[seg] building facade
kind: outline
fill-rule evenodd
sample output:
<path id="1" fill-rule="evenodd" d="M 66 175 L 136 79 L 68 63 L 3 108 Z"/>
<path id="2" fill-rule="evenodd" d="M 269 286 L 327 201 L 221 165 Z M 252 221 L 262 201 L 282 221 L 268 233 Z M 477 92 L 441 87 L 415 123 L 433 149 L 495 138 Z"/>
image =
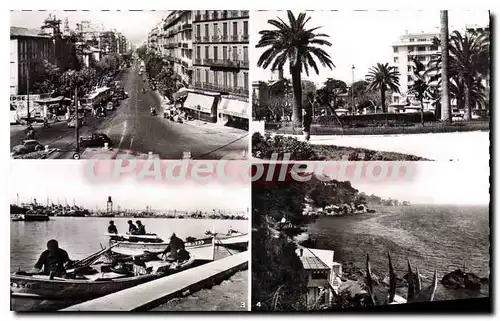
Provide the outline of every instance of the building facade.
<path id="1" fill-rule="evenodd" d="M 392 64 L 400 74 L 399 79 L 399 85 L 400 93 L 393 93 L 392 98 L 392 102 L 395 104 L 404 104 L 408 100 L 412 101 L 414 96 L 409 93 L 413 79 L 414 65 L 411 58 L 413 58 L 426 65 L 435 57 L 440 55 L 440 47 L 434 43 L 434 38 L 439 39 L 439 31 L 433 32 L 407 33 L 400 37 L 399 41 L 393 44 L 393 62 Z"/>
<path id="2" fill-rule="evenodd" d="M 10 27 L 10 91 L 11 95 L 26 95 L 29 90 L 29 76 L 33 72 L 34 64 L 38 61 L 46 60 L 53 63 L 55 62 L 55 46 L 54 42 L 50 36 L 44 34 L 39 30 L 15 27 Z"/>
<path id="3" fill-rule="evenodd" d="M 249 35 L 249 11 L 233 10 L 198 10 L 193 12 L 193 75 L 190 88 L 203 92 L 207 95 L 215 97 L 211 114 L 211 118 L 215 121 L 223 123 L 233 120 L 244 121 L 248 123 L 249 113 Z"/>
<path id="4" fill-rule="evenodd" d="M 162 40 L 160 44 L 162 47 L 162 55 L 166 60 L 168 65 L 178 77 L 186 87 L 192 82 L 193 66 L 193 52 L 192 31 L 193 27 L 192 20 L 192 11 L 180 10 L 175 10 L 170 13 L 165 20 L 163 27 Z"/>

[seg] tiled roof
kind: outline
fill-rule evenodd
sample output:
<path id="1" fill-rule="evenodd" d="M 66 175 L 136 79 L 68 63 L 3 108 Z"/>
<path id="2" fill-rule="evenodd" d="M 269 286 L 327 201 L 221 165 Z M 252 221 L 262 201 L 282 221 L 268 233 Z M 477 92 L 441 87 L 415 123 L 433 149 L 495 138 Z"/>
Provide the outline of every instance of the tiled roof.
<path id="1" fill-rule="evenodd" d="M 10 36 L 13 37 L 33 37 L 50 38 L 50 36 L 46 34 L 42 34 L 42 31 L 38 29 L 31 29 L 11 26 L 10 29 Z"/>
<path id="2" fill-rule="evenodd" d="M 319 259 L 320 258 L 314 257 L 307 257 L 301 256 L 300 258 L 302 262 L 303 266 L 305 270 L 329 270 L 328 266 Z"/>

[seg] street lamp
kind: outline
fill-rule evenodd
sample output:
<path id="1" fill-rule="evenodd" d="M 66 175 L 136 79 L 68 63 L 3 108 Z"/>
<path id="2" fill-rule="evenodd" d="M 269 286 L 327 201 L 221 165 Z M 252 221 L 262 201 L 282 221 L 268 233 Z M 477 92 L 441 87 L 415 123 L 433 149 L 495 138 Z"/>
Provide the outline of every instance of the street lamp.
<path id="1" fill-rule="evenodd" d="M 353 114 L 354 112 L 354 98 L 353 91 L 354 77 L 354 73 L 355 67 L 356 66 L 352 65 L 352 76 L 351 93 L 351 106 Z"/>

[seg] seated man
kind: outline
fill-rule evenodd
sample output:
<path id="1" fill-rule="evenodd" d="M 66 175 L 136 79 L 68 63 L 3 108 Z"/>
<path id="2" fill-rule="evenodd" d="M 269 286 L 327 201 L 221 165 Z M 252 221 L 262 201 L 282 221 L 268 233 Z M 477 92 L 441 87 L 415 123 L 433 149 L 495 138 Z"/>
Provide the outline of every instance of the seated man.
<path id="1" fill-rule="evenodd" d="M 185 250 L 185 246 L 183 241 L 174 234 L 171 236 L 169 244 L 162 254 L 166 255 L 166 259 L 170 261 L 174 261 L 179 259 L 179 251 L 184 250 Z"/>
<path id="2" fill-rule="evenodd" d="M 109 224 L 108 229 L 108 233 L 111 234 L 118 234 L 118 231 L 116 225 L 114 225 L 114 221 L 110 221 Z"/>
<path id="3" fill-rule="evenodd" d="M 40 270 L 43 266 L 43 274 L 49 274 L 55 276 L 61 276 L 66 273 L 65 264 L 71 262 L 68 253 L 64 250 L 59 248 L 57 240 L 50 240 L 47 244 L 47 250 L 41 253 L 40 257 L 36 263 L 35 268 Z"/>
<path id="4" fill-rule="evenodd" d="M 145 226 L 140 222 L 142 221 L 138 220 L 136 222 L 137 226 L 137 230 L 136 235 L 146 235 L 146 233 Z"/>

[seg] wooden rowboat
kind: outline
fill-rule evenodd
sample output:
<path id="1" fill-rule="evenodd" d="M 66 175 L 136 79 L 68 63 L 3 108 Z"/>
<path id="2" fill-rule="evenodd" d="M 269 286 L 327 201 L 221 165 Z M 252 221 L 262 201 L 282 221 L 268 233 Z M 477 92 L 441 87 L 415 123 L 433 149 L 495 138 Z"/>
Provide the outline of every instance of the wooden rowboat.
<path id="1" fill-rule="evenodd" d="M 144 283 L 161 277 L 165 275 L 164 273 L 149 274 L 129 277 L 111 272 L 109 273 L 98 273 L 95 278 L 75 279 L 55 278 L 51 280 L 49 276 L 45 275 L 20 275 L 16 273 L 11 275 L 10 285 L 12 297 L 24 297 L 47 300 L 54 300 L 61 299 L 65 300 L 76 299 L 91 299 L 112 293 Z"/>

